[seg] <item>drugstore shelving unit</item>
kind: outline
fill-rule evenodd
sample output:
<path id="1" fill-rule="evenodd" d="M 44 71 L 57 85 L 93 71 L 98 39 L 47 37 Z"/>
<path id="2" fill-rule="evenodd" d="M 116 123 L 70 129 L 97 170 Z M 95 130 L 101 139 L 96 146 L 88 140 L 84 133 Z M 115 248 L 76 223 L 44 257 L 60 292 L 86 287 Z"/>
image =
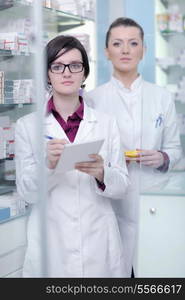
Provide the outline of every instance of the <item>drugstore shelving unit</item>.
<path id="1" fill-rule="evenodd" d="M 156 60 L 157 64 L 156 71 L 156 83 L 165 86 L 172 92 L 173 96 L 176 106 L 177 113 L 179 118 L 179 122 L 181 131 L 181 142 L 184 154 L 184 158 L 185 157 L 185 88 L 185 53 L 184 49 L 185 39 L 185 2 L 182 0 L 175 1 L 173 0 L 157 0 L 156 3 L 156 49 Z M 185 170 L 185 158 L 177 166 L 176 170 Z"/>

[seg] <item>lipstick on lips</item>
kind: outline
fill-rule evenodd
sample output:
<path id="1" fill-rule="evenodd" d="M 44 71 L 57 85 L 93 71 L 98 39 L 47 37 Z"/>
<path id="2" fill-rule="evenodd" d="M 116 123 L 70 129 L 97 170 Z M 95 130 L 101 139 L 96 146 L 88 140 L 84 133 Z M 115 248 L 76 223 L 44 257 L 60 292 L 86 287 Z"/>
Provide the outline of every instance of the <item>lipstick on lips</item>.
<path id="1" fill-rule="evenodd" d="M 65 85 L 69 85 L 73 84 L 73 81 L 63 81 L 62 84 Z"/>
<path id="2" fill-rule="evenodd" d="M 130 58 L 124 57 L 119 60 L 127 62 L 131 60 Z"/>

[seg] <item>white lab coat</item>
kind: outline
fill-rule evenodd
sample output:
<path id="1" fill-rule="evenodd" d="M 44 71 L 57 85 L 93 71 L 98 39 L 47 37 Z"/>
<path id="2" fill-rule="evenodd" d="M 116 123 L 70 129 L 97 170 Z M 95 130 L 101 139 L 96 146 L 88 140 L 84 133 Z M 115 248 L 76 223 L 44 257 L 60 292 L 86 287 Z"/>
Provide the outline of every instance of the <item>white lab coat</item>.
<path id="1" fill-rule="evenodd" d="M 181 157 L 181 150 L 180 141 L 174 102 L 172 100 L 169 92 L 165 89 L 154 84 L 142 80 L 141 118 L 141 149 L 152 149 L 165 151 L 168 155 L 170 159 L 169 171 Z M 168 172 L 165 174 L 153 168 L 141 166 L 135 163 L 130 163 L 128 167 L 131 184 L 128 190 L 124 203 L 118 202 L 113 204 L 118 219 L 127 261 L 128 273 L 134 263 L 134 252 L 136 245 L 136 240 L 138 227 L 139 197 L 139 191 L 149 191 L 155 188 L 159 189 L 163 187 L 168 180 Z M 133 132 L 132 123 L 132 117 L 125 105 L 124 100 L 120 95 L 114 82 L 114 77 L 110 81 L 85 94 L 84 99 L 88 105 L 100 111 L 105 112 L 112 116 L 116 117 L 121 135 L 122 150 L 134 150 L 136 147 Z M 156 128 L 156 121 L 159 116 L 162 116 L 162 122 Z"/>
<path id="2" fill-rule="evenodd" d="M 128 274 L 126 266 L 126 258 L 123 249 L 116 217 L 111 205 L 111 201 L 124 202 L 125 192 L 129 183 L 127 169 L 122 153 L 120 151 L 120 141 L 119 132 L 115 120 L 104 114 L 95 111 L 85 105 L 84 108 L 84 118 L 81 122 L 74 142 L 77 143 L 102 138 L 106 139 L 100 151 L 100 155 L 104 158 L 104 181 L 107 188 L 103 191 L 98 188 L 96 181 L 93 177 L 76 170 L 55 176 L 54 171 L 46 169 L 48 176 L 48 181 L 47 222 L 47 259 L 48 277 L 130 277 L 130 273 Z M 36 136 L 35 114 L 33 113 L 18 119 L 16 126 L 16 180 L 18 193 L 28 202 L 33 203 L 31 212 L 28 222 L 28 245 L 25 259 L 23 277 L 41 277 L 41 259 L 40 246 L 41 240 L 39 234 L 39 205 L 37 201 L 37 186 L 39 183 L 36 173 L 38 162 L 39 143 L 37 143 Z M 45 133 L 54 137 L 68 139 L 63 130 L 52 114 L 45 117 Z"/>

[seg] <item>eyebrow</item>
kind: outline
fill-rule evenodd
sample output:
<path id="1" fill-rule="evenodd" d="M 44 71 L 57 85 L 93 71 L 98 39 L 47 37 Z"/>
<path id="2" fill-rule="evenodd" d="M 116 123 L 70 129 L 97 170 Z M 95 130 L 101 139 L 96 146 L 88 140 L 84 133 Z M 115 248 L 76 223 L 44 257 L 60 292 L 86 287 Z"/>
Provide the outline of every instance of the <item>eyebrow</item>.
<path id="1" fill-rule="evenodd" d="M 116 38 L 112 40 L 112 42 L 115 41 L 120 41 L 121 42 L 125 40 L 121 39 L 118 39 Z M 134 40 L 139 40 L 139 38 L 131 38 L 127 40 L 131 41 Z"/>
<path id="2" fill-rule="evenodd" d="M 75 61 L 72 61 L 68 64 L 79 63 L 84 63 L 81 61 L 73 60 Z M 64 64 L 66 63 L 60 62 L 54 62 L 51 64 Z"/>

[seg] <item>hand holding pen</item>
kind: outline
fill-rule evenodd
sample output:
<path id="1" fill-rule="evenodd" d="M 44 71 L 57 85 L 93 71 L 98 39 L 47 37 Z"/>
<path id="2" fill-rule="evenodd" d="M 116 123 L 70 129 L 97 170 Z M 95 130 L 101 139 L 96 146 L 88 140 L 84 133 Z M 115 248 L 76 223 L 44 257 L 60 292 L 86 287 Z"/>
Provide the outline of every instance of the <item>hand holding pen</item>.
<path id="1" fill-rule="evenodd" d="M 60 157 L 64 149 L 65 145 L 65 144 L 69 143 L 69 141 L 65 139 L 60 139 L 54 138 L 50 136 L 45 136 L 49 141 L 48 140 L 47 147 L 47 165 L 49 169 L 53 169 L 55 168 Z"/>

